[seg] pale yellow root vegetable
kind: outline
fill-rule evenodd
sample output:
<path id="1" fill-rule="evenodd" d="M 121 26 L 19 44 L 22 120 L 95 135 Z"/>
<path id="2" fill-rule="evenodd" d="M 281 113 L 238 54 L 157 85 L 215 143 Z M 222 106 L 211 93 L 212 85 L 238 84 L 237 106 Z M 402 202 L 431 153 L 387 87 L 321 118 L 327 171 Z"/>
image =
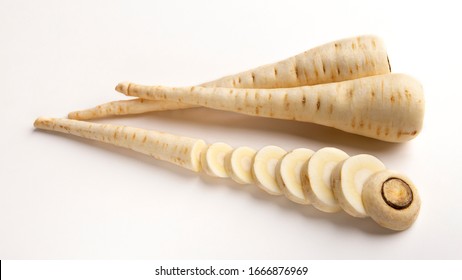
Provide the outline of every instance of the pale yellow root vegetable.
<path id="1" fill-rule="evenodd" d="M 95 119 L 104 117 L 113 116 L 135 114 L 139 114 L 148 112 L 159 111 L 173 110 L 186 108 L 190 108 L 191 106 L 187 104 L 183 104 L 176 102 L 171 102 L 167 101 L 159 102 L 136 98 L 136 99 L 117 101 L 106 103 L 90 109 L 79 111 L 72 112 L 67 115 L 71 119 L 82 120 Z"/>
<path id="2" fill-rule="evenodd" d="M 250 184 L 254 183 L 252 172 L 252 161 L 255 156 L 256 152 L 254 149 L 247 147 L 239 147 L 235 149 L 225 157 L 225 167 L 226 171 L 231 178 L 236 182 L 242 184 Z"/>
<path id="3" fill-rule="evenodd" d="M 341 208 L 338 203 L 338 202 L 333 193 L 331 182 L 332 173 L 337 164 L 349 157 L 345 152 L 335 148 L 328 147 L 319 150 L 313 154 L 307 162 L 303 165 L 301 173 L 301 181 L 303 190 L 305 195 L 315 208 L 321 211 L 331 213 L 338 212 Z"/>
<path id="4" fill-rule="evenodd" d="M 286 197 L 292 201 L 301 204 L 310 204 L 309 199 L 304 195 L 302 186 L 301 177 L 301 170 L 304 165 L 310 158 L 314 153 L 312 150 L 304 148 L 300 148 L 292 151 L 286 154 L 278 163 L 276 170 L 276 178 L 279 185 Z"/>
<path id="5" fill-rule="evenodd" d="M 253 180 L 248 178 L 250 172 L 254 177 L 255 183 L 270 194 L 282 194 L 281 188 L 287 188 L 300 177 L 304 190 L 308 186 L 313 195 L 306 196 L 313 204 L 317 208 L 323 211 L 333 212 L 339 208 L 332 193 L 331 177 L 333 167 L 348 156 L 342 151 L 332 148 L 321 149 L 310 157 L 312 151 L 305 149 L 297 149 L 287 155 L 283 149 L 276 146 L 266 146 L 256 153 L 253 149 L 243 147 L 232 150 L 229 145 L 222 143 L 216 143 L 209 146 L 202 140 L 136 128 L 104 124 L 98 124 L 74 120 L 54 118 L 38 118 L 34 124 L 37 128 L 70 134 L 131 149 L 197 172 L 201 170 L 201 159 L 203 155 L 208 153 L 211 157 L 205 157 L 204 162 L 212 172 L 213 176 L 236 176 L 245 183 L 249 183 Z M 372 174 L 365 180 L 364 187 L 360 191 L 366 214 L 382 226 L 395 230 L 403 230 L 409 227 L 415 220 L 418 214 L 420 206 L 420 199 L 414 186 L 409 179 L 393 171 L 386 170 Z M 364 160 L 360 167 L 369 166 L 375 167 L 376 163 Z M 231 168 L 223 168 L 223 158 L 225 167 L 231 158 Z M 276 179 L 276 172 L 280 173 L 283 183 L 278 185 L 282 181 Z M 358 182 L 364 182 L 366 175 L 361 175 Z M 345 167 L 349 160 L 345 160 L 341 170 L 346 171 Z M 299 165 L 305 160 L 300 173 L 297 170 Z M 358 168 L 348 169 L 355 174 Z M 290 189 L 291 195 L 298 193 Z M 222 175 L 224 170 L 228 174 Z M 345 180 L 339 183 L 344 184 Z M 361 155 L 356 158 L 365 156 Z"/>
<path id="6" fill-rule="evenodd" d="M 276 177 L 276 169 L 278 162 L 287 152 L 283 149 L 279 147 L 275 146 L 266 146 L 259 150 L 256 154 L 253 160 L 252 169 L 252 173 L 255 183 L 262 189 L 268 193 L 272 195 L 283 195 L 282 191 L 277 182 Z"/>
<path id="7" fill-rule="evenodd" d="M 210 145 L 206 149 L 202 154 L 201 161 L 202 167 L 206 174 L 210 176 L 224 178 L 230 177 L 225 169 L 225 157 L 232 152 L 233 148 L 229 145 L 225 143 L 218 142 Z"/>
<path id="8" fill-rule="evenodd" d="M 388 170 L 384 170 L 373 174 L 366 182 L 363 188 L 362 195 L 363 203 L 366 211 L 375 222 L 384 227 L 395 230 L 404 230 L 410 227 L 414 222 L 419 214 L 421 202 L 420 197 L 414 184 L 405 176 L 396 172 Z"/>
<path id="9" fill-rule="evenodd" d="M 106 124 L 99 124 L 73 120 L 57 118 L 46 118 L 42 117 L 37 119 L 33 125 L 37 128 L 61 132 L 74 135 L 85 138 L 99 141 L 130 149 L 153 157 L 160 160 L 166 161 L 196 172 L 201 170 L 200 158 L 202 151 L 206 146 L 203 140 L 174 135 L 166 133 L 130 127 Z"/>
<path id="10" fill-rule="evenodd" d="M 366 180 L 373 174 L 386 168 L 384 164 L 378 159 L 373 156 L 365 154 L 353 156 L 339 163 L 332 173 L 331 182 L 334 195 L 345 212 L 355 217 L 366 217 L 367 214 L 361 199 L 362 190 Z"/>
<path id="11" fill-rule="evenodd" d="M 348 132 L 390 142 L 403 142 L 412 139 L 421 131 L 424 114 L 424 98 L 422 86 L 418 81 L 411 77 L 403 74 L 387 74 L 340 82 L 320 85 L 281 89 L 244 89 L 222 88 L 186 87 L 177 88 L 158 86 L 147 86 L 128 83 L 121 83 L 117 85 L 116 90 L 129 96 L 135 96 L 155 100 L 175 101 L 249 115 L 315 123 L 339 129 Z"/>
<path id="12" fill-rule="evenodd" d="M 383 42 L 380 38 L 373 36 L 360 36 L 331 42 L 278 62 L 266 65 L 199 85 L 205 87 L 250 88 L 285 88 L 336 82 L 370 76 L 390 73 L 390 67 L 386 50 Z M 134 101 L 117 101 L 108 103 L 89 109 L 70 113 L 68 118 L 81 119 L 100 118 L 115 115 L 135 114 L 156 111 L 188 108 L 196 106 L 191 104 L 186 106 L 180 102 L 169 104 L 162 104 L 166 101 L 149 101 L 138 100 Z"/>

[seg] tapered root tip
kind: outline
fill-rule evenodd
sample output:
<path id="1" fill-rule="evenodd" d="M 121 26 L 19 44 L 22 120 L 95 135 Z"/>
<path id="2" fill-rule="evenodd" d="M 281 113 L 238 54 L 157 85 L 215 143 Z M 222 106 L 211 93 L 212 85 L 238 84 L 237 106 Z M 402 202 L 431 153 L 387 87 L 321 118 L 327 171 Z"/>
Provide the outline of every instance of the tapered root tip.
<path id="1" fill-rule="evenodd" d="M 80 119 L 80 115 L 79 111 L 76 111 L 68 113 L 68 118 L 71 119 Z"/>
<path id="2" fill-rule="evenodd" d="M 49 118 L 44 117 L 41 117 L 37 118 L 34 122 L 34 127 L 37 128 L 43 128 L 45 127 L 50 123 L 51 119 Z"/>
<path id="3" fill-rule="evenodd" d="M 128 82 L 121 82 L 123 83 L 119 83 L 115 88 L 115 90 L 121 93 L 126 94 L 128 93 L 128 89 L 130 85 L 130 83 Z"/>

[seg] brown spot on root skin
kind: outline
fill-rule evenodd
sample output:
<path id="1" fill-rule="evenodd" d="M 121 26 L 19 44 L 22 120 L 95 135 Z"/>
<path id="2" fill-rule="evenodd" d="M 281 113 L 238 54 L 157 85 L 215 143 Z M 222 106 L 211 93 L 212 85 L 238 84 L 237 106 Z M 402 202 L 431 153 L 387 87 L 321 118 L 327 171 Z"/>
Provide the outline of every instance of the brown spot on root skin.
<path id="1" fill-rule="evenodd" d="M 284 98 L 285 110 L 288 111 L 289 109 L 290 104 L 289 104 L 288 100 L 288 96 L 287 92 L 284 96 Z"/>
<path id="2" fill-rule="evenodd" d="M 356 117 L 353 117 L 352 121 L 351 122 L 351 127 L 354 128 L 356 127 Z"/>
<path id="3" fill-rule="evenodd" d="M 277 76 L 278 74 L 278 72 L 276 68 L 274 68 L 274 76 Z"/>
<path id="4" fill-rule="evenodd" d="M 258 105 L 255 109 L 255 114 L 258 115 L 259 115 L 259 109 Z"/>
<path id="5" fill-rule="evenodd" d="M 348 91 L 348 95 L 351 100 L 353 97 L 353 89 L 349 89 Z"/>
<path id="6" fill-rule="evenodd" d="M 297 80 L 299 80 L 299 72 L 297 67 L 294 68 L 295 75 Z"/>
<path id="7" fill-rule="evenodd" d="M 395 102 L 395 98 L 396 97 L 392 96 L 390 98 L 391 103 L 394 103 Z"/>
<path id="8" fill-rule="evenodd" d="M 239 85 L 241 82 L 241 77 L 239 75 L 238 80 Z"/>
<path id="9" fill-rule="evenodd" d="M 375 97 L 375 93 L 373 89 L 371 92 L 371 96 L 374 97 Z"/>
<path id="10" fill-rule="evenodd" d="M 252 72 L 251 75 L 253 84 L 255 81 L 255 73 Z"/>
<path id="11" fill-rule="evenodd" d="M 383 199 L 388 205 L 394 209 L 398 210 L 402 210 L 408 208 L 412 204 L 413 198 L 413 193 L 408 183 L 399 178 L 392 177 L 386 180 L 382 185 L 381 194 Z"/>
<path id="12" fill-rule="evenodd" d="M 376 132 L 376 133 L 378 137 L 381 133 L 381 128 L 382 127 L 378 126 Z"/>
<path id="13" fill-rule="evenodd" d="M 145 137 L 143 138 L 142 143 L 145 143 L 147 140 L 147 136 L 143 136 Z"/>
<path id="14" fill-rule="evenodd" d="M 318 112 L 320 109 L 320 107 L 321 103 L 319 97 L 316 104 L 317 110 Z"/>
<path id="15" fill-rule="evenodd" d="M 302 103 L 305 107 L 306 102 L 306 98 L 304 95 L 302 98 Z"/>
<path id="16" fill-rule="evenodd" d="M 359 127 L 362 128 L 364 127 L 364 121 L 361 119 L 359 123 Z"/>
<path id="17" fill-rule="evenodd" d="M 325 65 L 323 60 L 322 62 L 322 66 L 324 75 L 326 72 L 326 70 Z"/>

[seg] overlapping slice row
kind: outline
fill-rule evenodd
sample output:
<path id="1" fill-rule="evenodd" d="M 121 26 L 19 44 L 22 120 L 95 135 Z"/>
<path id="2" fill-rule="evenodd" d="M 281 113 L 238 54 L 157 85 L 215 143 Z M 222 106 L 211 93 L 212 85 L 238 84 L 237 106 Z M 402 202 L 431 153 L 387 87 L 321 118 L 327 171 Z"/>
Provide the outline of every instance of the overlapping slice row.
<path id="1" fill-rule="evenodd" d="M 384 164 L 378 159 L 370 155 L 363 154 L 350 157 L 347 153 L 341 150 L 329 147 L 320 149 L 316 152 L 305 148 L 296 149 L 288 152 L 278 146 L 266 146 L 257 151 L 248 147 L 239 147 L 234 149 L 225 143 L 215 143 L 207 147 L 203 152 L 201 162 L 203 169 L 207 174 L 217 177 L 229 177 L 240 184 L 255 184 L 271 195 L 284 195 L 293 202 L 301 204 L 311 204 L 316 208 L 324 212 L 336 212 L 342 209 L 354 217 L 369 217 L 362 202 L 362 190 L 365 183 L 373 174 L 386 169 Z"/>

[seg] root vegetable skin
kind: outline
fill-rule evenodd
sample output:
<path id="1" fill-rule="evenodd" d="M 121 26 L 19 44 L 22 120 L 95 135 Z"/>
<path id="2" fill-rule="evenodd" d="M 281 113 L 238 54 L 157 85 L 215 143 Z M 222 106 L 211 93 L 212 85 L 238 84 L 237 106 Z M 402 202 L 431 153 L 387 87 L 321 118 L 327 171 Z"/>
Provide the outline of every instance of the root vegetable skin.
<path id="1" fill-rule="evenodd" d="M 34 126 L 41 129 L 61 132 L 74 135 L 85 138 L 99 141 L 130 149 L 153 157 L 157 159 L 169 162 L 193 171 L 199 172 L 201 170 L 200 159 L 201 154 L 206 145 L 203 140 L 174 135 L 166 133 L 130 127 L 105 124 L 99 124 L 74 120 L 55 118 L 42 118 L 35 120 Z"/>
<path id="2" fill-rule="evenodd" d="M 359 36 L 335 41 L 319 46 L 284 60 L 239 73 L 201 84 L 202 87 L 251 88 L 285 88 L 336 82 L 390 73 L 390 67 L 385 46 L 382 40 L 375 36 Z M 86 119 L 106 117 L 113 115 L 123 115 L 194 107 L 194 105 L 177 102 L 156 101 L 137 99 L 132 101 L 116 101 L 100 105 L 94 108 L 70 113 L 69 118 L 82 120 Z"/>
<path id="3" fill-rule="evenodd" d="M 147 99 L 168 101 L 184 103 L 240 113 L 249 115 L 314 123 L 339 129 L 348 132 L 390 142 L 402 142 L 410 140 L 418 135 L 422 127 L 425 105 L 422 87 L 419 82 L 409 76 L 402 74 L 388 74 L 329 84 L 280 89 L 244 89 L 191 87 L 175 88 L 159 86 L 146 86 L 129 83 L 121 83 L 117 85 L 116 90 L 127 95 L 141 97 Z"/>

